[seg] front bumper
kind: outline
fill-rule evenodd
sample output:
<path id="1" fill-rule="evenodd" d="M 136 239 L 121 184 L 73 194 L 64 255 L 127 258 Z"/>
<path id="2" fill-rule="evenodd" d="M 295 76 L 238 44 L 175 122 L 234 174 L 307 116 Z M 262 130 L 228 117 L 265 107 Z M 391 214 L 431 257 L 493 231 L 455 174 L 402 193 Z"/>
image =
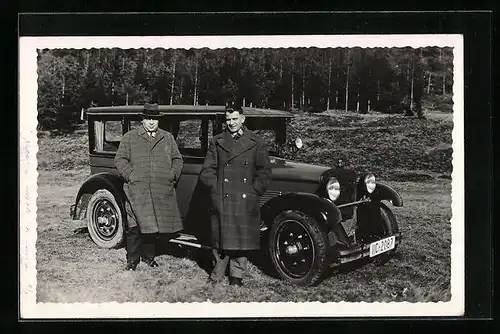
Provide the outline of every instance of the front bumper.
<path id="1" fill-rule="evenodd" d="M 338 263 L 341 264 L 347 263 L 359 260 L 370 256 L 370 244 L 359 244 L 351 246 L 346 246 L 346 248 L 338 249 Z M 395 238 L 395 248 L 400 244 L 402 237 L 401 231 L 393 235 L 397 238 Z M 384 253 L 380 254 L 381 255 Z"/>

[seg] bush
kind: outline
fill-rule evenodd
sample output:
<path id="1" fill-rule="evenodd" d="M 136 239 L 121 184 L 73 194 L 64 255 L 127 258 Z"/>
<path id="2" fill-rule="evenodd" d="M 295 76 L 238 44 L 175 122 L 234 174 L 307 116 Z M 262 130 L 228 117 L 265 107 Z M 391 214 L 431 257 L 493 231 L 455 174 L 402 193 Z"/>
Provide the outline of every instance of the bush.
<path id="1" fill-rule="evenodd" d="M 57 111 L 53 108 L 42 108 L 38 110 L 38 123 L 37 130 L 42 131 L 50 130 L 55 128 L 56 121 L 56 117 Z"/>
<path id="2" fill-rule="evenodd" d="M 56 134 L 64 134 L 73 132 L 80 121 L 79 119 L 80 115 L 80 109 L 72 105 L 68 105 L 57 108 L 40 108 L 38 111 L 38 124 L 37 129 L 40 131 L 52 131 Z"/>
<path id="3" fill-rule="evenodd" d="M 304 105 L 303 109 L 305 112 L 312 113 L 320 113 L 324 111 L 325 111 L 326 107 L 324 104 L 318 101 L 317 102 L 306 104 Z"/>
<path id="4" fill-rule="evenodd" d="M 453 112 L 453 98 L 452 94 L 438 95 L 433 94 L 431 95 L 425 95 L 422 100 L 422 106 L 424 109 L 443 112 L 448 113 Z"/>

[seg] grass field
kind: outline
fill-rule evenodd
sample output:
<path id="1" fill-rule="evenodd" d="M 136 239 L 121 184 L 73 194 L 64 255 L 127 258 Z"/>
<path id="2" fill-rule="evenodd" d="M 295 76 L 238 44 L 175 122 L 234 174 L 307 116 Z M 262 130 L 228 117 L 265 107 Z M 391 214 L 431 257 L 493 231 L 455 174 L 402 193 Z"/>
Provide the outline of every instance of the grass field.
<path id="1" fill-rule="evenodd" d="M 200 264 L 207 254 L 166 245 L 157 259 L 161 267 L 153 269 L 140 264 L 136 272 L 124 271 L 125 249 L 109 250 L 98 248 L 85 233 L 74 233 L 75 229 L 85 226 L 83 221 L 72 221 L 69 217 L 69 207 L 73 202 L 79 187 L 88 175 L 86 134 L 75 134 L 63 137 L 40 136 L 39 141 L 38 216 L 37 259 L 37 302 L 104 302 L 108 301 L 169 302 L 199 302 L 209 300 L 213 302 L 344 301 L 394 301 L 427 302 L 446 301 L 450 299 L 451 191 L 451 136 L 452 122 L 450 117 L 429 117 L 425 120 L 373 114 L 364 116 L 353 114 L 299 115 L 292 125 L 296 134 L 300 134 L 308 148 L 297 154 L 297 160 L 326 165 L 330 165 L 340 157 L 358 171 L 371 170 L 380 175 L 379 179 L 398 190 L 404 199 L 404 206 L 394 210 L 404 237 L 395 257 L 385 265 L 377 267 L 373 263 L 365 262 L 343 267 L 332 267 L 325 280 L 317 287 L 296 287 L 279 280 L 261 270 L 262 266 L 255 262 L 250 264 L 243 289 L 227 285 L 212 287 L 205 283 L 208 274 Z"/>

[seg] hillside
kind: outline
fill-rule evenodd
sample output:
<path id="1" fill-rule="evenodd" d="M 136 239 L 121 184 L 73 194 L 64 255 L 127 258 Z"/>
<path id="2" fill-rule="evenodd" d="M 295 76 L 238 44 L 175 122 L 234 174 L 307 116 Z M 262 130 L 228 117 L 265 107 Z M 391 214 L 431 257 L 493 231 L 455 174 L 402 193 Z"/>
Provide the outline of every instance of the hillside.
<path id="1" fill-rule="evenodd" d="M 437 176 L 448 177 L 452 170 L 452 127 L 451 114 L 447 117 L 428 117 L 422 120 L 412 117 L 406 117 L 399 115 L 387 115 L 376 113 L 366 115 L 338 112 L 308 115 L 300 114 L 292 121 L 290 134 L 292 139 L 299 135 L 303 140 L 305 145 L 294 158 L 299 161 L 329 166 L 334 166 L 340 158 L 348 168 L 352 168 L 359 172 L 373 172 L 383 178 L 401 181 L 425 179 Z"/>

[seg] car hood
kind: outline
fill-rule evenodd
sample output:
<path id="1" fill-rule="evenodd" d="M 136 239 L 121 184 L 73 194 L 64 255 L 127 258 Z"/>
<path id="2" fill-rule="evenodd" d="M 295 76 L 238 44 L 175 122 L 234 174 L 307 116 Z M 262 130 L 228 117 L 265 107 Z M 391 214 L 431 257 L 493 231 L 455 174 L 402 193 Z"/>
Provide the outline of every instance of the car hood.
<path id="1" fill-rule="evenodd" d="M 272 174 L 272 178 L 275 180 L 283 180 L 302 181 L 319 183 L 322 173 L 331 168 L 309 164 L 293 162 L 288 161 L 284 159 L 276 157 L 270 157 L 271 162 Z"/>

